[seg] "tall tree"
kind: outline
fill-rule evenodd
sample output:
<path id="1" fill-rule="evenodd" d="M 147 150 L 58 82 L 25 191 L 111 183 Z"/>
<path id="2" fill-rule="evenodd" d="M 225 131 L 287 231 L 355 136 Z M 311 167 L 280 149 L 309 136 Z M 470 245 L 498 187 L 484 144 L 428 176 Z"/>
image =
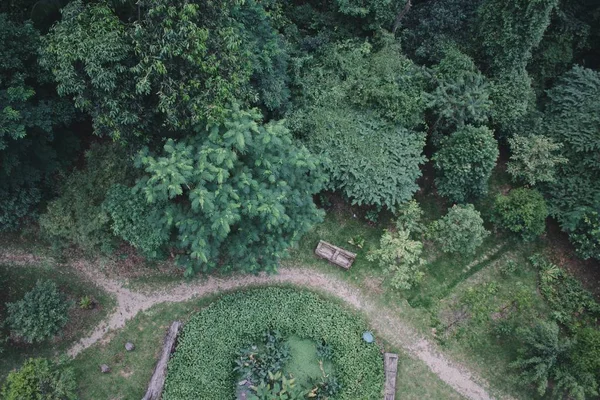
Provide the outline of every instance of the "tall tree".
<path id="1" fill-rule="evenodd" d="M 12 21 L 4 14 L 0 14 L 0 52 L 3 56 L 0 60 L 0 231 L 16 228 L 23 217 L 35 215 L 35 207 L 49 189 L 47 183 L 56 171 L 70 162 L 73 150 L 77 148 L 77 142 L 67 128 L 75 116 L 73 108 L 67 101 L 59 99 L 54 89 L 48 73 L 37 65 L 37 50 L 40 43 L 39 33 L 30 22 L 21 23 Z"/>
<path id="2" fill-rule="evenodd" d="M 569 161 L 558 168 L 555 181 L 547 186 L 545 191 L 549 199 L 550 211 L 558 220 L 565 231 L 569 233 L 582 257 L 600 259 L 600 182 L 600 112 L 600 72 L 576 66 L 562 76 L 548 93 L 550 99 L 545 114 L 545 130 L 550 137 L 563 144 L 560 153 Z"/>
<path id="3" fill-rule="evenodd" d="M 442 141 L 439 149 L 432 158 L 437 172 L 435 183 L 439 193 L 454 202 L 462 203 L 487 193 L 487 184 L 499 154 L 497 142 L 494 137 L 492 131 L 485 127 L 474 127 L 470 125 L 466 125 Z"/>
<path id="4" fill-rule="evenodd" d="M 557 4 L 559 0 L 485 0 L 478 10 L 478 27 L 484 50 L 491 66 L 495 72 L 518 70 L 525 67 L 532 57 L 532 51 L 540 42 L 546 29 L 550 23 L 550 16 L 552 11 Z"/>
<path id="5" fill-rule="evenodd" d="M 312 196 L 321 190 L 324 182 L 318 159 L 311 155 L 306 148 L 294 146 L 290 135 L 281 123 L 261 124 L 259 113 L 234 107 L 222 123 L 212 124 L 181 141 L 167 140 L 161 154 L 155 155 L 147 148 L 140 152 L 136 162 L 146 174 L 137 184 L 135 190 L 142 192 L 150 203 L 163 203 L 163 215 L 154 221 L 157 228 L 175 230 L 176 238 L 174 243 L 180 250 L 179 262 L 185 267 L 188 275 L 196 271 L 209 271 L 223 264 L 227 268 L 255 272 L 262 270 L 274 271 L 289 247 L 323 217 L 312 201 Z"/>

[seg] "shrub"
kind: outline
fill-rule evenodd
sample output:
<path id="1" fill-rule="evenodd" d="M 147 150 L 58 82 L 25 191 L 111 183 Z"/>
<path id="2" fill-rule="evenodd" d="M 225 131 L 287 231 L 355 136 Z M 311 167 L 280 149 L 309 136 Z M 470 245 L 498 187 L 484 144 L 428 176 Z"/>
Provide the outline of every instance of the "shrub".
<path id="1" fill-rule="evenodd" d="M 282 335 L 277 331 L 266 331 L 263 336 L 263 343 L 259 346 L 252 344 L 241 349 L 236 359 L 234 369 L 243 379 L 247 379 L 255 385 L 269 382 L 269 376 L 282 370 L 284 366 L 291 356 L 290 352 L 289 345 L 283 341 Z"/>
<path id="2" fill-rule="evenodd" d="M 482 218 L 480 214 L 471 203 L 464 206 L 456 205 L 449 209 L 447 214 L 439 220 L 433 222 L 429 228 L 428 233 L 428 237 L 441 246 L 442 252 L 449 253 L 473 254 L 478 247 L 482 244 L 484 239 L 490 234 L 484 227 Z"/>
<path id="3" fill-rule="evenodd" d="M 540 277 L 540 291 L 552 309 L 551 315 L 553 319 L 563 324 L 569 329 L 574 330 L 584 324 L 592 323 L 600 317 L 600 304 L 596 302 L 592 294 L 583 288 L 580 282 L 561 268 L 545 259 L 539 255 L 535 255 L 529 259 L 535 267 L 538 268 Z"/>
<path id="4" fill-rule="evenodd" d="M 108 252 L 113 246 L 114 238 L 110 230 L 109 217 L 101 206 L 109 189 L 117 183 L 132 184 L 133 175 L 131 163 L 122 148 L 115 144 L 111 145 L 93 145 L 86 154 L 86 169 L 74 171 L 66 180 L 58 198 L 48 204 L 47 212 L 40 217 L 40 226 L 43 234 L 56 243 L 65 243 L 74 244 L 89 249 L 98 247 Z"/>
<path id="5" fill-rule="evenodd" d="M 487 183 L 494 167 L 499 153 L 497 144 L 492 131 L 485 127 L 476 127 L 468 125 L 459 129 L 450 136 L 442 141 L 440 150 L 436 152 L 432 159 L 435 163 L 437 173 L 435 183 L 439 193 L 454 202 L 464 202 L 469 198 L 481 196 L 487 193 Z"/>
<path id="6" fill-rule="evenodd" d="M 401 204 L 398 208 L 396 215 L 397 215 L 396 226 L 399 229 L 406 230 L 412 233 L 419 233 L 423 232 L 423 226 L 421 220 L 424 213 L 417 201 L 413 199 L 411 201 Z"/>
<path id="7" fill-rule="evenodd" d="M 343 388 L 336 398 L 340 400 L 378 398 L 383 388 L 384 375 L 382 357 L 377 346 L 363 342 L 360 335 L 368 328 L 361 318 L 350 313 L 334 303 L 325 300 L 314 293 L 287 288 L 269 287 L 225 295 L 192 317 L 183 329 L 176 352 L 170 362 L 163 400 L 206 399 L 226 399 L 235 397 L 236 375 L 231 366 L 240 348 L 250 341 L 258 340 L 265 329 L 277 329 L 284 337 L 295 335 L 318 342 L 325 341 L 335 349 L 332 360 L 338 380 Z"/>
<path id="8" fill-rule="evenodd" d="M 169 230 L 165 228 L 165 224 L 159 222 L 166 206 L 163 202 L 148 203 L 143 194 L 134 192 L 129 188 L 119 184 L 112 187 L 108 192 L 102 206 L 109 215 L 111 220 L 111 227 L 114 235 L 123 239 L 141 251 L 145 255 L 153 258 L 157 257 L 160 248 L 169 238 Z"/>
<path id="9" fill-rule="evenodd" d="M 396 232 L 385 231 L 381 238 L 380 245 L 380 249 L 375 250 L 367 255 L 367 260 L 372 261 L 379 260 L 379 265 L 388 273 L 392 275 L 391 282 L 392 287 L 399 289 L 410 289 L 421 280 L 424 274 L 419 268 L 426 262 L 421 257 L 423 246 L 421 242 L 409 239 L 410 231 L 399 230 Z"/>
<path id="10" fill-rule="evenodd" d="M 498 195 L 495 202 L 493 220 L 498 223 L 504 228 L 510 231 L 521 235 L 524 240 L 531 240 L 542 234 L 545 230 L 545 221 L 548 216 L 548 210 L 544 198 L 537 190 L 524 188 L 518 188 L 510 191 L 508 195 Z"/>
<path id="11" fill-rule="evenodd" d="M 40 358 L 27 360 L 19 370 L 10 372 L 2 389 L 1 398 L 5 400 L 73 400 L 77 398 L 76 393 L 76 383 L 73 369 L 60 364 L 56 364 L 46 359 Z"/>
<path id="12" fill-rule="evenodd" d="M 29 343 L 40 342 L 55 336 L 64 327 L 68 320 L 68 310 L 71 304 L 65 300 L 63 296 L 59 291 L 55 283 L 51 281 L 38 281 L 34 289 L 24 295 L 23 299 L 13 303 L 6 303 L 8 314 L 6 323 L 15 335 L 22 338 Z"/>

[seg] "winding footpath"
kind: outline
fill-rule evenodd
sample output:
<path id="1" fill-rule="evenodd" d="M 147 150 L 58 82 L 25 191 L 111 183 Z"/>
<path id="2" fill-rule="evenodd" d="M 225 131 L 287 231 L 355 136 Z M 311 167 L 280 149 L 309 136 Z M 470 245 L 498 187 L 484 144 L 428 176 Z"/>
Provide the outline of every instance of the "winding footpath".
<path id="1" fill-rule="evenodd" d="M 109 293 L 116 297 L 117 305 L 115 311 L 96 327 L 90 335 L 82 339 L 71 347 L 67 352 L 71 357 L 75 357 L 84 350 L 101 340 L 109 331 L 121 328 L 140 312 L 144 311 L 157 304 L 172 302 L 181 302 L 243 288 L 276 284 L 290 284 L 334 296 L 338 298 L 365 315 L 371 327 L 393 345 L 406 351 L 409 355 L 422 361 L 441 379 L 464 397 L 475 400 L 489 400 L 494 399 L 479 382 L 484 382 L 465 368 L 446 358 L 432 342 L 424 338 L 415 330 L 402 321 L 401 315 L 362 296 L 357 288 L 335 277 L 306 268 L 280 268 L 277 275 L 245 275 L 222 279 L 210 277 L 202 281 L 184 282 L 160 292 L 145 294 L 125 288 L 120 282 L 104 276 L 87 263 L 81 263 L 78 268 L 93 282 Z M 16 260 L 8 260 L 0 255 L 0 261 L 8 261 L 14 264 Z"/>

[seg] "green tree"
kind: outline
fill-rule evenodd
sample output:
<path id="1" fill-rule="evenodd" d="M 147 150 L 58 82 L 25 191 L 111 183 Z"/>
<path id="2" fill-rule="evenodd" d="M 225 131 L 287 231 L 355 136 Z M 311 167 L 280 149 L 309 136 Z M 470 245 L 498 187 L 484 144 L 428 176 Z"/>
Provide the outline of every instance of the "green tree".
<path id="1" fill-rule="evenodd" d="M 557 323 L 540 321 L 533 328 L 521 328 L 518 333 L 524 345 L 519 350 L 519 358 L 511 365 L 520 371 L 520 381 L 525 385 L 534 384 L 539 394 L 544 395 L 551 385 L 553 394 L 558 398 L 568 397 L 581 400 L 585 399 L 589 395 L 597 394 L 597 384 L 592 373 L 587 371 L 575 370 L 571 360 L 571 355 L 575 344 L 572 339 L 561 337 Z"/>
<path id="2" fill-rule="evenodd" d="M 49 182 L 56 172 L 70 163 L 78 143 L 66 128 L 75 117 L 73 108 L 66 101 L 59 99 L 46 72 L 37 65 L 37 50 L 40 43 L 40 36 L 30 22 L 15 22 L 4 14 L 0 15 L 0 94 L 0 231 L 11 230 L 18 228 L 23 219 L 37 216 L 36 206 L 51 192 Z"/>
<path id="3" fill-rule="evenodd" d="M 440 148 L 432 157 L 437 173 L 435 183 L 439 193 L 454 202 L 464 202 L 471 198 L 481 196 L 487 192 L 487 183 L 494 167 L 499 153 L 497 144 L 492 131 L 485 127 L 476 127 L 468 125 L 459 129 L 441 142 Z"/>
<path id="4" fill-rule="evenodd" d="M 396 213 L 397 218 L 396 223 L 396 227 L 401 230 L 406 230 L 412 233 L 423 233 L 422 217 L 424 212 L 417 201 L 414 199 L 402 204 L 397 208 Z"/>
<path id="5" fill-rule="evenodd" d="M 545 230 L 545 222 L 548 215 L 548 210 L 544 199 L 540 192 L 534 189 L 523 188 L 519 188 L 510 191 L 507 195 L 498 195 L 495 200 L 494 213 L 493 219 L 508 230 L 521 235 L 524 240 L 532 240 L 541 235 Z"/>
<path id="6" fill-rule="evenodd" d="M 401 229 L 395 232 L 389 231 L 385 231 L 381 238 L 380 244 L 380 248 L 369 253 L 366 258 L 370 261 L 379 261 L 379 265 L 391 276 L 390 284 L 397 289 L 410 289 L 420 281 L 424 274 L 420 269 L 426 262 L 420 257 L 424 246 L 421 242 L 409 239 L 410 231 Z"/>
<path id="7" fill-rule="evenodd" d="M 558 80 L 556 85 L 547 93 L 550 99 L 545 111 L 543 127 L 549 137 L 563 144 L 560 150 L 560 155 L 568 159 L 568 163 L 558 165 L 555 181 L 544 186 L 544 191 L 548 199 L 551 214 L 557 218 L 563 230 L 570 234 L 571 238 L 582 257 L 600 259 L 600 218 L 598 214 L 600 207 L 600 160 L 597 155 L 600 150 L 600 115 L 597 111 L 600 107 L 600 72 L 576 66 Z"/>
<path id="8" fill-rule="evenodd" d="M 527 118 L 529 113 L 534 109 L 536 97 L 532 85 L 531 78 L 524 67 L 499 74 L 491 78 L 489 93 L 493 106 L 491 110 L 491 121 L 496 128 L 499 135 L 509 137 L 515 133 L 523 131 L 523 119 Z"/>
<path id="9" fill-rule="evenodd" d="M 484 227 L 480 213 L 476 210 L 471 203 L 466 205 L 455 205 L 449 209 L 446 215 L 440 219 L 433 222 L 428 229 L 428 237 L 440 246 L 443 252 L 461 254 L 474 254 L 477 248 L 482 244 L 484 239 L 490 234 Z"/>
<path id="10" fill-rule="evenodd" d="M 221 124 L 208 124 L 205 130 L 199 129 L 197 134 L 181 141 L 167 140 L 161 155 L 155 155 L 147 148 L 142 150 L 137 157 L 137 165 L 144 170 L 145 176 L 137 182 L 136 188 L 143 193 L 149 203 L 168 202 L 162 217 L 154 222 L 158 229 L 171 229 L 176 231 L 175 245 L 181 249 L 180 263 L 185 267 L 188 275 L 196 271 L 209 271 L 220 265 L 252 272 L 275 270 L 279 259 L 322 215 L 313 202 L 312 196 L 323 188 L 324 179 L 318 159 L 311 155 L 306 148 L 295 146 L 288 132 L 281 123 L 260 124 L 260 113 L 253 111 L 242 111 L 235 106 Z"/>
<path id="11" fill-rule="evenodd" d="M 437 85 L 433 93 L 428 94 L 428 106 L 433 112 L 436 118 L 434 128 L 446 130 L 458 127 L 462 127 L 466 124 L 483 124 L 487 122 L 491 109 L 492 104 L 489 98 L 489 85 L 486 79 L 477 68 L 471 58 L 462 52 L 454 45 L 449 45 L 444 47 L 444 57 L 433 68 L 433 75 Z"/>
<path id="12" fill-rule="evenodd" d="M 485 0 L 478 10 L 478 27 L 484 50 L 494 71 L 496 72 L 517 70 L 525 67 L 532 57 L 532 51 L 540 42 L 546 29 L 550 23 L 550 16 L 552 11 L 556 6 L 559 0 Z"/>
<path id="13" fill-rule="evenodd" d="M 49 360 L 42 358 L 31 358 L 23 364 L 19 370 L 11 371 L 8 375 L 2 388 L 1 397 L 4 400 L 73 400 L 77 399 L 75 374 L 73 368 L 68 367 L 60 363 L 55 363 Z"/>
<path id="14" fill-rule="evenodd" d="M 13 303 L 7 303 L 6 306 L 8 314 L 6 321 L 7 325 L 15 335 L 22 338 L 28 343 L 40 342 L 53 337 L 64 327 L 68 320 L 68 311 L 70 304 L 59 291 L 55 283 L 51 281 L 38 281 L 35 286 L 30 292 L 26 293 L 23 299 Z"/>
<path id="15" fill-rule="evenodd" d="M 555 182 L 555 178 L 557 166 L 566 163 L 567 159 L 556 153 L 561 149 L 562 144 L 556 143 L 553 139 L 543 135 L 534 135 L 528 136 L 516 135 L 508 140 L 511 151 L 510 161 L 507 164 L 507 171 L 512 177 L 514 181 L 520 180 L 532 186 L 538 183 L 551 182 Z"/>
<path id="16" fill-rule="evenodd" d="M 249 1 L 226 0 L 208 3 L 204 6 L 182 0 L 175 1 L 159 0 L 138 9 L 140 15 L 128 15 L 134 23 L 125 23 L 108 3 L 85 4 L 77 0 L 64 7 L 61 21 L 53 27 L 44 40 L 42 63 L 54 72 L 60 95 L 72 96 L 77 107 L 89 113 L 92 117 L 96 134 L 129 140 L 134 137 L 155 134 L 166 136 L 187 131 L 207 119 L 215 121 L 221 118 L 230 102 L 237 101 L 243 104 L 258 103 L 262 94 L 268 108 L 274 109 L 283 105 L 287 100 L 286 56 L 283 43 L 271 26 L 268 15 L 261 3 Z"/>
<path id="17" fill-rule="evenodd" d="M 423 97 L 423 77 L 413 64 L 401 54 L 398 45 L 387 35 L 381 41 L 379 49 L 368 43 L 347 42 L 326 48 L 319 59 L 309 64 L 300 79 L 302 90 L 296 109 L 287 119 L 287 125 L 299 138 L 304 139 L 312 151 L 330 160 L 326 167 L 330 177 L 330 188 L 340 190 L 355 203 L 392 207 L 410 199 L 418 188 L 415 181 L 421 174 L 419 167 L 425 160 L 422 154 L 426 135 L 406 129 L 423 123 L 424 102 Z"/>

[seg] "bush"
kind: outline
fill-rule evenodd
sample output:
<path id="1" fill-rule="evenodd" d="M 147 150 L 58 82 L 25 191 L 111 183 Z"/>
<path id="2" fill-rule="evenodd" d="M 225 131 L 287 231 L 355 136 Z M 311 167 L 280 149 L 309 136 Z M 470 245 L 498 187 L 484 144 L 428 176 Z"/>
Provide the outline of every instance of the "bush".
<path id="1" fill-rule="evenodd" d="M 428 237 L 441 246 L 442 252 L 449 253 L 473 254 L 483 241 L 490 233 L 484 228 L 482 219 L 480 214 L 471 203 L 464 206 L 456 205 L 449 209 L 447 214 L 439 220 L 433 222 L 430 227 L 428 233 Z"/>
<path id="2" fill-rule="evenodd" d="M 476 127 L 468 125 L 459 129 L 449 137 L 442 141 L 440 150 L 431 158 L 435 162 L 436 174 L 435 183 L 439 193 L 454 202 L 464 202 L 471 198 L 487 194 L 487 184 L 499 154 L 498 147 L 492 131 L 485 127 Z"/>
<path id="3" fill-rule="evenodd" d="M 510 144 L 511 154 L 510 160 L 507 165 L 507 170 L 514 180 L 521 180 L 528 184 L 533 186 L 537 183 L 550 182 L 555 182 L 556 167 L 567 162 L 565 158 L 555 153 L 561 149 L 562 144 L 556 142 L 551 138 L 541 135 L 536 135 L 526 136 L 516 135 L 508 139 L 508 143 Z"/>
<path id="4" fill-rule="evenodd" d="M 57 199 L 49 203 L 47 211 L 40 217 L 40 226 L 43 234 L 56 244 L 75 244 L 85 249 L 100 248 L 105 251 L 109 251 L 114 245 L 114 239 L 109 226 L 110 219 L 106 211 L 101 207 L 109 188 L 118 183 L 133 185 L 133 166 L 122 148 L 115 144 L 111 145 L 93 145 L 86 154 L 86 167 L 82 170 L 76 170 L 67 178 Z"/>
<path id="5" fill-rule="evenodd" d="M 4 400 L 73 400 L 77 398 L 76 393 L 76 383 L 73 369 L 60 364 L 56 364 L 46 359 L 40 358 L 27 360 L 19 370 L 10 372 L 2 389 L 2 394 L 0 397 Z"/>
<path id="6" fill-rule="evenodd" d="M 397 215 L 396 226 L 398 229 L 410 231 L 408 232 L 412 233 L 422 233 L 423 229 L 422 218 L 424 213 L 417 201 L 413 199 L 411 201 L 401 204 L 398 208 L 396 214 Z"/>
<path id="7" fill-rule="evenodd" d="M 532 240 L 542 234 L 545 230 L 545 221 L 548 216 L 548 210 L 544 198 L 537 190 L 524 188 L 511 190 L 508 195 L 498 195 L 495 202 L 493 221 L 498 223 L 504 228 L 510 231 L 521 235 L 524 240 Z"/>
<path id="8" fill-rule="evenodd" d="M 6 303 L 8 315 L 6 322 L 14 334 L 29 343 L 40 342 L 53 337 L 64 327 L 68 320 L 68 310 L 71 304 L 65 300 L 63 296 L 59 291 L 55 283 L 51 281 L 38 281 L 34 289 L 26 293 L 23 299 L 13 303 Z"/>
<path id="9" fill-rule="evenodd" d="M 133 193 L 132 189 L 122 185 L 115 185 L 107 193 L 103 208 L 110 216 L 112 222 L 111 227 L 114 235 L 123 239 L 141 251 L 145 255 L 154 258 L 158 256 L 158 252 L 161 246 L 166 243 L 169 238 L 169 230 L 165 228 L 165 224 L 157 222 L 164 213 L 165 204 L 161 202 L 153 203 L 148 203 L 142 193 Z"/>
<path id="10" fill-rule="evenodd" d="M 192 317 L 183 329 L 176 352 L 170 362 L 163 400 L 208 399 L 235 398 L 236 374 L 231 368 L 240 348 L 250 341 L 259 340 L 265 329 L 276 329 L 284 336 L 295 335 L 318 342 L 325 341 L 334 349 L 332 362 L 342 389 L 336 399 L 363 399 L 380 398 L 384 379 L 382 357 L 377 346 L 363 342 L 360 335 L 368 328 L 362 319 L 346 311 L 334 303 L 325 300 L 314 293 L 286 288 L 271 287 L 234 293 L 224 296 Z"/>
<path id="11" fill-rule="evenodd" d="M 380 249 L 375 250 L 367 255 L 367 260 L 372 261 L 379 260 L 379 265 L 388 273 L 392 275 L 391 282 L 391 286 L 397 289 L 410 289 L 421 280 L 424 274 L 419 268 L 426 262 L 421 258 L 423 246 L 421 242 L 409 239 L 410 232 L 405 230 L 399 230 L 396 232 L 385 231 L 381 238 Z"/>

